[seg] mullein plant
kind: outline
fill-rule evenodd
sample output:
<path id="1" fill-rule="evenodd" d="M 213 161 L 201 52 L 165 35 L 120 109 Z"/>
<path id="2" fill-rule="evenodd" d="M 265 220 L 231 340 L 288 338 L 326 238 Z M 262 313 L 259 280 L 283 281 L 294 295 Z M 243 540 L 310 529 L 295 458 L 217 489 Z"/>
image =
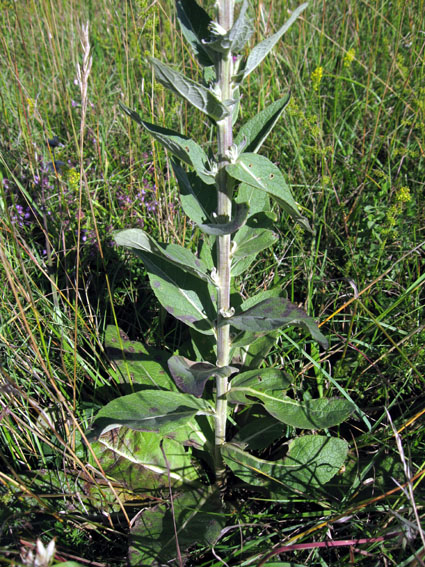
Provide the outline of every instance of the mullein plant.
<path id="1" fill-rule="evenodd" d="M 184 36 L 202 70 L 203 82 L 196 82 L 154 57 L 149 58 L 156 80 L 208 117 L 216 136 L 215 151 L 206 151 L 190 137 L 143 120 L 137 113 L 121 104 L 124 111 L 168 150 L 179 187 L 183 211 L 203 234 L 198 255 L 178 244 L 157 242 L 142 229 L 126 229 L 114 235 L 117 244 L 131 249 L 144 263 L 154 294 L 165 310 L 190 328 L 190 347 L 170 357 L 127 339 L 124 334 L 109 326 L 105 345 L 115 361 L 118 380 L 129 383 L 132 392 L 110 402 L 97 413 L 90 435 L 95 450 L 101 447 L 110 449 L 108 474 L 113 474 L 117 457 L 131 463 L 126 474 L 138 477 L 140 490 L 169 487 L 170 501 L 144 511 L 133 529 L 130 562 L 135 565 L 159 565 L 175 558 L 182 563 L 185 549 L 196 541 L 212 546 L 219 537 L 226 520 L 225 481 L 230 473 L 251 488 L 276 498 L 318 490 L 340 470 L 347 455 L 347 442 L 326 432 L 317 434 L 346 420 L 356 406 L 348 397 L 308 399 L 292 395 L 294 385 L 280 367 L 267 367 L 266 358 L 276 340 L 279 327 L 299 326 L 325 349 L 328 343 L 311 317 L 287 299 L 280 288 L 271 288 L 242 301 L 237 284 L 261 252 L 275 244 L 273 202 L 282 208 L 289 219 L 311 232 L 309 223 L 300 212 L 284 176 L 277 166 L 258 152 L 289 102 L 289 93 L 234 130 L 238 115 L 241 84 L 259 65 L 308 5 L 302 3 L 278 31 L 256 45 L 246 57 L 246 46 L 253 32 L 247 0 L 242 1 L 236 17 L 234 0 L 218 0 L 216 21 L 194 0 L 176 0 L 177 16 Z M 281 445 L 282 459 L 270 461 L 258 457 L 272 444 L 289 435 L 288 441 Z"/>

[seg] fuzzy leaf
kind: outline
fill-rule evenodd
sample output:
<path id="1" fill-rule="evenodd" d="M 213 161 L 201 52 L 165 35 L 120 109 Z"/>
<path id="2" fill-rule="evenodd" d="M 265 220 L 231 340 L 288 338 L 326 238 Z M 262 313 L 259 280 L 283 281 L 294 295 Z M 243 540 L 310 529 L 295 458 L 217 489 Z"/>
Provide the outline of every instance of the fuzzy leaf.
<path id="1" fill-rule="evenodd" d="M 184 392 L 193 395 L 197 397 L 201 397 L 203 393 L 205 385 L 209 378 L 220 376 L 227 377 L 234 373 L 239 372 L 238 368 L 229 366 L 223 367 L 218 367 L 207 362 L 194 362 L 182 356 L 175 355 L 170 358 L 168 362 L 169 369 L 177 386 Z"/>
<path id="2" fill-rule="evenodd" d="M 281 38 L 306 8 L 308 4 L 304 3 L 294 10 L 290 18 L 278 31 L 255 46 L 250 52 L 243 70 L 243 79 L 247 77 L 263 60 L 269 53 Z"/>
<path id="3" fill-rule="evenodd" d="M 145 390 L 112 400 L 97 413 L 89 438 L 93 440 L 110 430 L 124 426 L 134 430 L 156 432 L 165 435 L 172 432 L 177 428 L 184 425 L 196 415 L 212 413 L 212 409 L 206 401 L 182 393 L 153 390 Z"/>
<path id="4" fill-rule="evenodd" d="M 291 426 L 303 429 L 326 429 L 339 424 L 346 420 L 354 412 L 354 406 L 348 400 L 340 398 L 324 398 L 309 400 L 302 402 L 298 402 L 278 392 L 264 393 L 252 389 L 245 394 L 260 398 L 267 412 L 281 422 Z"/>
<path id="5" fill-rule="evenodd" d="M 208 157 L 201 147 L 195 142 L 189 138 L 175 131 L 157 126 L 141 119 L 137 113 L 119 102 L 120 106 L 127 115 L 148 131 L 150 135 L 181 161 L 194 168 L 203 182 L 209 185 L 215 184 L 215 178 L 208 170 Z"/>
<path id="6" fill-rule="evenodd" d="M 225 462 L 237 477 L 249 484 L 264 487 L 274 492 L 279 493 L 290 491 L 301 493 L 307 492 L 313 488 L 321 487 L 331 480 L 338 472 L 344 463 L 348 450 L 348 444 L 341 439 L 316 435 L 305 435 L 290 442 L 288 454 L 283 460 L 275 461 L 268 461 L 254 457 L 234 444 L 225 444 L 222 449 L 222 454 Z"/>
<path id="7" fill-rule="evenodd" d="M 176 525 L 178 544 L 184 563 L 186 558 L 186 549 L 196 543 L 210 547 L 216 542 L 226 521 L 226 517 L 222 510 L 220 498 L 217 490 L 201 488 L 184 492 L 173 496 L 173 509 L 163 504 L 144 510 L 131 530 L 130 539 L 129 561 L 130 567 L 139 567 L 143 566 L 160 567 L 173 564 L 177 556 L 176 545 L 175 527 Z"/>
<path id="8" fill-rule="evenodd" d="M 114 239 L 117 244 L 131 249 L 138 255 L 139 252 L 147 253 L 156 256 L 176 265 L 195 276 L 214 285 L 213 281 L 208 274 L 206 266 L 189 250 L 176 244 L 162 244 L 158 243 L 149 235 L 144 230 L 135 228 L 123 230 L 115 234 Z M 141 258 L 143 259 L 146 254 L 142 254 Z"/>
<path id="9" fill-rule="evenodd" d="M 199 63 L 205 67 L 209 67 L 214 64 L 214 60 L 208 52 L 207 48 L 203 45 L 202 40 L 207 40 L 210 35 L 208 27 L 212 20 L 206 12 L 193 0 L 176 0 L 177 16 L 183 35 L 192 48 L 195 55 Z"/>
<path id="10" fill-rule="evenodd" d="M 283 175 L 276 165 L 263 156 L 253 153 L 242 153 L 235 163 L 226 166 L 226 170 L 231 177 L 254 187 L 267 193 L 296 221 L 310 231 L 312 231 L 307 221 L 299 212 L 297 205 L 285 180 Z"/>
<path id="11" fill-rule="evenodd" d="M 274 245 L 278 238 L 278 234 L 266 227 L 272 226 L 271 219 L 265 215 L 261 213 L 249 218 L 246 225 L 237 231 L 232 241 L 232 254 L 231 275 L 237 276 L 244 272 L 252 262 L 256 260 L 260 252 Z"/>
<path id="12" fill-rule="evenodd" d="M 247 10 L 249 5 L 247 0 L 244 0 L 237 18 L 232 28 L 229 33 L 229 38 L 231 46 L 231 50 L 234 55 L 241 52 L 246 44 L 250 39 L 254 30 L 250 19 L 247 15 Z"/>
<path id="13" fill-rule="evenodd" d="M 124 484 L 127 489 L 134 491 L 147 491 L 169 486 L 168 471 L 170 467 L 170 479 L 173 486 L 189 483 L 197 480 L 199 476 L 191 461 L 191 452 L 180 443 L 156 433 L 130 430 L 122 427 L 119 431 L 110 431 L 100 437 L 98 442 L 93 444 L 94 451 L 108 477 Z M 164 452 L 166 457 L 167 463 L 164 458 Z"/>
<path id="14" fill-rule="evenodd" d="M 148 347 L 137 341 L 131 341 L 121 330 L 116 328 L 115 325 L 108 325 L 105 334 L 105 349 L 108 356 L 117 368 L 117 372 L 111 372 L 118 382 L 125 383 L 145 385 L 151 388 L 155 388 L 167 390 L 176 390 L 175 386 L 168 372 L 167 364 L 168 356 L 166 352 Z"/>
<path id="15" fill-rule="evenodd" d="M 183 210 L 190 219 L 198 225 L 204 223 L 210 219 L 212 212 L 216 210 L 217 204 L 216 191 L 210 186 L 204 183 L 194 172 L 188 173 L 174 160 L 172 160 L 172 166 L 178 182 L 180 190 L 180 198 Z"/>
<path id="16" fill-rule="evenodd" d="M 282 114 L 290 99 L 290 94 L 274 102 L 243 125 L 239 131 L 234 141 L 237 146 L 246 141 L 245 152 L 251 152 L 256 153 L 260 148 L 275 125 Z"/>
<path id="17" fill-rule="evenodd" d="M 245 202 L 240 204 L 236 204 L 236 208 L 235 215 L 231 221 L 224 223 L 211 223 L 207 224 L 203 223 L 198 225 L 201 230 L 207 234 L 216 236 L 220 236 L 233 233 L 240 229 L 246 222 L 248 217 L 249 207 Z"/>
<path id="18" fill-rule="evenodd" d="M 275 391 L 281 391 L 288 388 L 291 384 L 290 380 L 280 369 L 274 368 L 267 368 L 244 372 L 233 378 L 231 382 L 231 388 L 227 395 L 228 401 L 233 403 L 250 404 L 258 402 L 249 398 L 246 396 L 252 395 L 252 391 L 269 393 Z"/>
<path id="19" fill-rule="evenodd" d="M 319 330 L 314 320 L 310 317 L 301 309 L 284 298 L 278 297 L 271 297 L 246 310 L 235 315 L 226 321 L 236 328 L 244 331 L 259 332 L 265 332 L 289 325 L 293 325 L 301 327 L 308 331 L 311 335 L 322 347 L 326 349 L 328 345 L 327 340 Z"/>
<path id="20" fill-rule="evenodd" d="M 144 262 L 152 289 L 162 306 L 174 317 L 204 334 L 213 334 L 216 315 L 214 304 L 216 300 L 214 289 L 203 281 L 167 261 L 161 259 L 146 253 L 138 252 Z"/>
<path id="21" fill-rule="evenodd" d="M 211 90 L 196 82 L 190 79 L 153 57 L 148 57 L 155 71 L 155 78 L 167 88 L 185 99 L 195 107 L 207 115 L 214 120 L 221 120 L 229 114 L 229 109 L 215 96 Z"/>

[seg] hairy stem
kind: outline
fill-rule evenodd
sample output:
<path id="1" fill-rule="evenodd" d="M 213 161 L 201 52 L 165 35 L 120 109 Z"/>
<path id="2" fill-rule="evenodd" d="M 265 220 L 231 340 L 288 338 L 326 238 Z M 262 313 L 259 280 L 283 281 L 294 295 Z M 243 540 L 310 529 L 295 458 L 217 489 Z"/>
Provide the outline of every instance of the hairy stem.
<path id="1" fill-rule="evenodd" d="M 226 314 L 230 308 L 230 235 L 217 237 L 217 265 L 219 286 L 218 293 L 218 322 L 217 347 L 217 366 L 228 366 L 230 361 L 230 324 L 222 324 Z M 224 222 L 230 220 L 232 211 L 232 203 L 233 183 L 226 173 L 225 168 L 227 162 L 226 153 L 233 143 L 232 118 L 231 114 L 217 123 L 217 131 L 219 170 L 216 178 L 218 197 L 218 216 Z M 218 377 L 216 383 L 216 419 L 215 442 L 215 469 L 217 483 L 223 482 L 225 469 L 221 454 L 221 446 L 226 440 L 227 402 L 225 396 L 228 389 L 228 378 Z M 221 57 L 216 67 L 217 79 L 220 89 L 222 102 L 232 99 L 231 77 L 232 73 L 232 57 L 230 53 Z M 220 0 L 218 4 L 218 22 L 225 30 L 229 30 L 233 24 L 234 0 Z"/>

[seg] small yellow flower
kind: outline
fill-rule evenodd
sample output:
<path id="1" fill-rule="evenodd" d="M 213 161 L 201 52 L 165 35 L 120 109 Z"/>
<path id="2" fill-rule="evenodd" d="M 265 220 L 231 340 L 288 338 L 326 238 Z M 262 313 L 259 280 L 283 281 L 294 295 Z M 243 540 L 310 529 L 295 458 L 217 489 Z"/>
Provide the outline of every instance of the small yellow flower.
<path id="1" fill-rule="evenodd" d="M 26 100 L 28 107 L 28 113 L 31 118 L 33 118 L 35 113 L 36 103 L 37 102 L 33 99 L 28 97 Z"/>
<path id="2" fill-rule="evenodd" d="M 313 85 L 313 90 L 318 92 L 320 85 L 323 75 L 323 68 L 322 66 L 318 66 L 311 74 L 311 78 Z"/>
<path id="3" fill-rule="evenodd" d="M 68 182 L 70 189 L 71 189 L 76 192 L 79 189 L 80 177 L 79 173 L 77 172 L 75 168 L 71 168 L 67 170 L 66 174 L 66 178 Z"/>
<path id="4" fill-rule="evenodd" d="M 409 187 L 405 186 L 403 186 L 397 191 L 396 196 L 396 201 L 402 203 L 406 203 L 410 201 L 411 200 L 411 196 Z"/>
<path id="5" fill-rule="evenodd" d="M 356 49 L 352 48 L 346 52 L 344 59 L 344 67 L 350 67 L 352 63 L 355 58 L 355 50 Z"/>

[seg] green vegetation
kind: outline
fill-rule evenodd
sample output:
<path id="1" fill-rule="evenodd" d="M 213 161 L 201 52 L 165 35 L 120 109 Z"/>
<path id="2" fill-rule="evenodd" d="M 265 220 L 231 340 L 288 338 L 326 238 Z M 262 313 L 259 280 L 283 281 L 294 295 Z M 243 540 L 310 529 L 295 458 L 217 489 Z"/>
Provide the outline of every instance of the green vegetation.
<path id="1" fill-rule="evenodd" d="M 202 76 L 183 40 L 170 2 L 151 4 L 142 1 L 42 2 L 1 2 L 0 19 L 0 242 L 2 294 L 0 316 L 1 381 L 0 386 L 0 565 L 21 565 L 38 537 L 46 544 L 56 537 L 56 561 L 77 561 L 90 565 L 125 565 L 129 531 L 141 511 L 169 501 L 169 482 L 158 482 L 158 475 L 141 476 L 140 467 L 99 446 L 92 452 L 84 436 L 101 406 L 133 390 L 132 364 L 163 364 L 172 354 L 187 352 L 188 331 L 161 308 L 150 290 L 144 264 L 113 244 L 114 229 L 142 228 L 155 238 L 200 251 L 203 233 L 181 213 L 177 183 L 162 148 L 120 110 L 120 100 L 148 121 L 186 134 L 214 150 L 214 136 L 199 114 L 153 81 L 144 56 L 156 56 L 197 81 Z M 291 385 L 291 397 L 301 402 L 347 394 L 363 411 L 328 432 L 349 442 L 348 460 L 327 486 L 271 498 L 261 489 L 247 492 L 233 466 L 223 490 L 227 526 L 212 550 L 195 544 L 189 549 L 188 565 L 346 565 L 416 565 L 423 556 L 424 456 L 424 318 L 423 295 L 424 220 L 423 195 L 425 131 L 424 2 L 380 2 L 313 2 L 256 71 L 242 84 L 241 124 L 292 90 L 292 98 L 261 151 L 284 171 L 303 214 L 316 229 L 314 236 L 276 208 L 278 237 L 274 247 L 264 250 L 239 279 L 243 299 L 277 287 L 318 322 L 331 347 L 325 352 L 296 328 L 279 330 L 271 344 L 266 366 L 283 368 Z M 252 5 L 256 41 L 277 31 L 297 5 L 273 0 Z M 280 461 L 294 432 L 290 425 L 277 429 L 262 416 L 276 437 L 271 447 L 256 443 L 249 448 L 257 460 Z M 148 434 L 141 433 L 140 445 L 152 458 L 152 467 L 164 466 L 164 454 L 149 448 Z M 171 468 L 181 466 L 192 481 L 200 471 L 187 466 L 187 453 L 176 451 Z M 77 63 L 87 71 L 87 99 L 77 74 Z M 180 497 L 179 483 L 170 482 L 172 495 Z M 84 26 L 88 20 L 91 68 Z M 112 344 L 120 328 L 120 348 Z M 299 545 L 284 553 L 283 545 Z M 136 348 L 141 360 L 130 358 Z M 247 419 L 245 437 L 251 435 Z"/>

